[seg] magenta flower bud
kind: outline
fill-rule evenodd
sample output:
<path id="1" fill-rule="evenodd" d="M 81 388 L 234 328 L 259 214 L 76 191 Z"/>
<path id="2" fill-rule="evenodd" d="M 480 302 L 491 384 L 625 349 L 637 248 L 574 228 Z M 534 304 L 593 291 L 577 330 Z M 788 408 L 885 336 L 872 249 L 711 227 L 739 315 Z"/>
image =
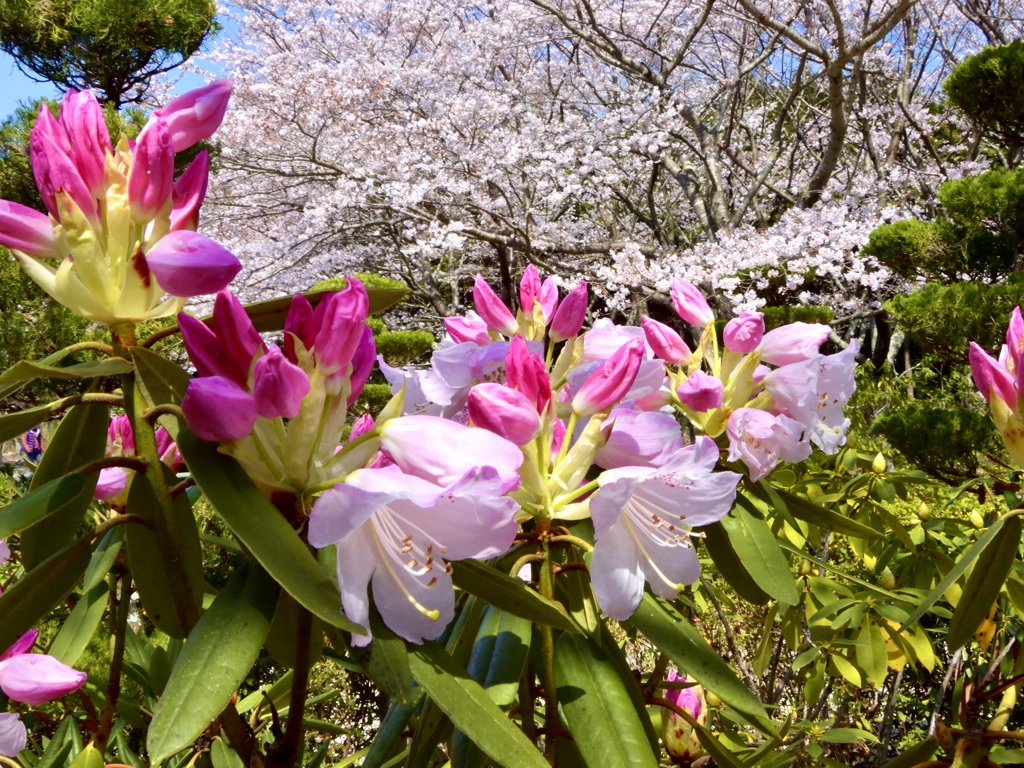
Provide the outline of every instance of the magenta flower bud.
<path id="1" fill-rule="evenodd" d="M 258 359 L 254 367 L 254 382 L 253 393 L 256 403 L 256 411 L 259 416 L 272 419 L 277 417 L 294 418 L 300 410 L 303 398 L 309 393 L 311 386 L 309 378 L 302 369 L 288 361 L 277 346 L 271 345 L 266 353 Z"/>
<path id="2" fill-rule="evenodd" d="M 162 462 L 175 470 L 181 463 L 181 458 L 176 445 L 173 439 L 164 427 L 160 426 L 155 432 L 155 438 L 158 456 Z"/>
<path id="3" fill-rule="evenodd" d="M 200 152 L 172 187 L 172 210 L 170 216 L 170 230 L 197 230 L 200 207 L 205 198 L 209 174 L 209 153 L 205 150 Z"/>
<path id="4" fill-rule="evenodd" d="M 146 124 L 138 138 L 134 152 L 134 157 L 128 180 L 128 195 L 133 217 L 139 223 L 147 222 L 158 216 L 172 194 L 174 169 L 174 152 L 166 123 L 158 117 L 154 117 Z"/>
<path id="5" fill-rule="evenodd" d="M 721 407 L 723 400 L 724 386 L 721 380 L 697 370 L 686 379 L 677 389 L 677 394 L 681 402 L 691 410 L 700 413 Z"/>
<path id="6" fill-rule="evenodd" d="M 726 325 L 723 332 L 723 340 L 727 349 L 740 354 L 746 354 L 755 350 L 760 343 L 764 334 L 765 327 L 762 313 L 756 312 L 744 311 L 736 318 L 730 320 Z"/>
<path id="7" fill-rule="evenodd" d="M 284 326 L 284 347 L 286 355 L 291 362 L 298 362 L 295 350 L 295 342 L 299 341 L 308 352 L 312 348 L 316 333 L 313 323 L 314 317 L 314 312 L 310 303 L 303 294 L 295 294 L 289 307 Z M 328 297 L 322 297 L 321 302 L 326 301 Z"/>
<path id="8" fill-rule="evenodd" d="M 24 653 L 0 663 L 0 688 L 12 700 L 34 706 L 53 700 L 79 689 L 86 682 L 87 674 L 74 669 L 47 655 Z"/>
<path id="9" fill-rule="evenodd" d="M 31 629 L 23 635 L 5 651 L 0 656 L 0 663 L 15 656 L 29 653 L 35 642 L 39 633 L 37 629 Z"/>
<path id="10" fill-rule="evenodd" d="M 54 236 L 52 223 L 48 216 L 21 204 L 0 199 L 0 245 L 9 249 L 19 251 L 34 258 L 62 258 L 59 250 Z"/>
<path id="11" fill-rule="evenodd" d="M 675 764 L 688 765 L 700 757 L 704 750 L 702 745 L 689 722 L 673 712 L 666 710 L 662 716 L 663 741 L 667 751 Z M 666 689 L 665 696 L 668 701 L 691 715 L 700 725 L 706 725 L 707 715 L 704 699 L 703 689 L 698 685 L 682 689 Z M 687 682 L 686 677 L 670 672 L 667 678 L 667 682 Z"/>
<path id="12" fill-rule="evenodd" d="M 803 361 L 817 354 L 820 347 L 828 337 L 830 332 L 829 326 L 821 324 L 809 324 L 801 322 L 794 322 L 766 332 L 760 344 L 761 358 L 762 362 L 772 365 L 780 366 Z"/>
<path id="13" fill-rule="evenodd" d="M 573 411 L 580 416 L 586 417 L 615 404 L 627 393 L 634 383 L 644 356 L 645 347 L 642 339 L 636 338 L 621 347 L 607 360 L 588 377 L 572 400 Z"/>
<path id="14" fill-rule="evenodd" d="M 53 117 L 47 106 L 42 104 L 35 125 L 30 133 L 30 154 L 33 173 L 40 194 L 49 213 L 59 220 L 60 212 L 56 197 L 58 192 L 65 193 L 94 225 L 98 225 L 99 221 L 95 199 L 71 158 L 71 146 L 65 130 Z"/>
<path id="15" fill-rule="evenodd" d="M 111 418 L 108 428 L 108 438 L 107 451 L 108 455 L 132 456 L 136 455 L 136 447 L 133 431 L 130 420 L 127 415 L 120 415 Z"/>
<path id="16" fill-rule="evenodd" d="M 159 240 L 154 248 L 146 254 L 146 263 L 159 284 L 168 294 L 181 297 L 189 297 L 219 292 L 225 288 L 241 269 L 241 264 L 235 256 L 220 245 L 204 236 L 189 230 L 181 230 L 170 233 Z"/>
<path id="17" fill-rule="evenodd" d="M 443 323 L 448 334 L 455 343 L 464 343 L 471 342 L 479 346 L 485 346 L 491 341 L 486 323 L 474 312 L 470 311 L 465 317 L 452 317 L 443 319 Z"/>
<path id="18" fill-rule="evenodd" d="M 995 396 L 1007 404 L 1011 410 L 1016 411 L 1017 395 L 1016 383 L 1013 376 L 1006 367 L 986 353 L 977 343 L 972 341 L 969 348 L 969 360 L 974 381 L 978 389 L 988 402 Z"/>
<path id="19" fill-rule="evenodd" d="M 527 265 L 520 282 L 520 301 L 523 312 L 527 315 L 532 315 L 533 309 L 535 302 L 539 297 L 541 287 L 541 283 L 538 271 L 532 263 Z"/>
<path id="20" fill-rule="evenodd" d="M 368 296 L 362 282 L 349 275 L 345 289 L 322 300 L 314 312 L 313 325 L 317 330 L 314 345 L 316 363 L 329 374 L 340 370 L 344 375 L 362 339 L 369 310 Z"/>
<path id="21" fill-rule="evenodd" d="M 1007 349 L 1014 364 L 1015 370 L 1020 371 L 1020 361 L 1022 345 L 1024 345 L 1024 318 L 1022 315 L 1020 307 L 1015 307 L 1012 313 L 1008 327 L 1006 337 Z"/>
<path id="22" fill-rule="evenodd" d="M 223 290 L 218 293 L 215 302 L 213 316 L 213 323 L 217 336 L 220 340 L 223 351 L 222 357 L 227 359 L 235 370 L 240 372 L 244 387 L 247 381 L 253 359 L 261 352 L 266 352 L 268 348 L 238 298 L 229 291 Z"/>
<path id="23" fill-rule="evenodd" d="M 180 152 L 212 136 L 222 122 L 231 93 L 232 85 L 231 80 L 223 79 L 183 94 L 153 113 L 166 121 L 174 153 Z"/>
<path id="24" fill-rule="evenodd" d="M 376 350 L 375 341 L 372 330 L 366 325 L 361 340 L 352 359 L 352 372 L 350 380 L 351 390 L 346 402 L 346 407 L 350 407 L 359 397 L 372 371 L 376 356 Z"/>
<path id="25" fill-rule="evenodd" d="M 670 327 L 651 318 L 645 316 L 640 319 L 648 344 L 659 359 L 674 365 L 684 365 L 690 360 L 691 352 L 685 342 L 677 332 Z"/>
<path id="26" fill-rule="evenodd" d="M 523 394 L 500 384 L 494 383 L 480 383 L 468 392 L 467 405 L 471 424 L 494 433 L 519 446 L 525 445 L 540 435 L 541 423 L 536 408 Z"/>
<path id="27" fill-rule="evenodd" d="M 674 309 L 681 318 L 692 325 L 703 328 L 714 321 L 714 314 L 704 296 L 695 285 L 681 278 L 674 278 L 671 289 L 671 297 Z"/>
<path id="28" fill-rule="evenodd" d="M 525 339 L 520 335 L 516 335 L 511 342 L 506 357 L 506 386 L 516 390 L 524 395 L 533 405 L 538 413 L 543 414 L 547 408 L 552 396 L 550 380 L 545 364 L 538 356 L 530 353 Z"/>
<path id="29" fill-rule="evenodd" d="M 374 426 L 374 419 L 371 413 L 363 413 L 353 424 L 349 436 L 349 443 L 372 430 Z"/>
<path id="30" fill-rule="evenodd" d="M 128 478 L 126 471 L 119 467 L 111 467 L 100 470 L 92 499 L 103 501 L 109 501 L 115 498 L 123 492 L 127 486 Z"/>
<path id="31" fill-rule="evenodd" d="M 242 440 L 252 432 L 258 415 L 255 398 L 231 380 L 219 376 L 195 378 L 190 382 L 181 406 L 191 429 L 202 439 L 213 442 Z"/>
<path id="32" fill-rule="evenodd" d="M 91 90 L 86 90 L 81 92 L 71 89 L 65 94 L 60 111 L 59 121 L 69 139 L 71 150 L 70 154 L 86 186 L 94 198 L 104 197 L 105 192 L 106 156 L 112 153 L 112 145 L 102 109 Z"/>
<path id="33" fill-rule="evenodd" d="M 539 294 L 537 298 L 540 304 L 545 324 L 550 322 L 558 306 L 558 288 L 553 277 L 548 277 L 542 282 Z"/>
<path id="34" fill-rule="evenodd" d="M 551 321 L 549 333 L 550 339 L 555 342 L 561 341 L 576 336 L 582 327 L 586 314 L 588 303 L 587 285 L 585 281 L 582 281 L 566 296 L 557 308 Z"/>
<path id="35" fill-rule="evenodd" d="M 518 331 L 518 325 L 514 317 L 508 308 L 487 284 L 479 273 L 477 274 L 474 285 L 473 296 L 476 311 L 490 329 L 509 337 L 514 336 Z"/>

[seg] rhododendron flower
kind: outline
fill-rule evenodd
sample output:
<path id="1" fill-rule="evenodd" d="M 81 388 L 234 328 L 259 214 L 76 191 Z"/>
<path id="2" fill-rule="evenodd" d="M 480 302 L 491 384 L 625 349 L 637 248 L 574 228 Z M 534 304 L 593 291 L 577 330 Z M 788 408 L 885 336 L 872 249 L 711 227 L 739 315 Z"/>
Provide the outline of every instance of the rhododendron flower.
<path id="1" fill-rule="evenodd" d="M 662 715 L 662 735 L 666 750 L 675 764 L 688 765 L 699 757 L 703 752 L 703 747 L 690 723 L 680 715 L 666 709 Z M 700 725 L 707 725 L 707 709 L 703 689 L 700 685 L 695 684 L 689 687 L 665 689 L 665 698 L 671 703 L 690 714 Z M 665 679 L 670 683 L 685 683 L 688 679 L 671 671 Z"/>
<path id="2" fill-rule="evenodd" d="M 602 425 L 603 445 L 597 449 L 594 461 L 600 468 L 609 469 L 630 466 L 642 466 L 655 467 L 664 465 L 684 444 L 678 421 L 670 414 L 654 411 L 650 412 L 638 411 L 624 407 L 616 407 Z"/>
<path id="3" fill-rule="evenodd" d="M 714 321 L 714 314 L 705 298 L 698 288 L 688 281 L 681 278 L 675 278 L 672 283 L 671 290 L 671 297 L 674 309 L 681 318 L 690 324 L 699 327 L 705 327 Z"/>
<path id="4" fill-rule="evenodd" d="M 724 385 L 721 380 L 697 370 L 678 386 L 676 392 L 682 404 L 696 413 L 701 413 L 721 407 L 723 402 Z"/>
<path id="5" fill-rule="evenodd" d="M 766 476 L 777 464 L 779 460 L 796 463 L 808 458 L 812 451 L 809 441 L 802 439 L 804 428 L 800 422 L 783 415 L 776 415 L 753 408 L 739 408 L 729 418 L 726 431 L 730 442 L 729 461 L 741 460 L 749 467 L 751 480 L 757 481 Z"/>
<path id="6" fill-rule="evenodd" d="M 212 136 L 222 122 L 232 90 L 231 80 L 223 79 L 183 94 L 154 112 L 155 116 L 166 122 L 174 153 L 181 152 Z"/>
<path id="7" fill-rule="evenodd" d="M 474 283 L 473 296 L 476 311 L 490 329 L 509 338 L 518 332 L 518 323 L 510 310 L 494 292 L 479 273 Z"/>
<path id="8" fill-rule="evenodd" d="M 504 484 L 497 471 L 489 466 L 475 466 L 449 485 L 439 485 L 405 472 L 397 465 L 357 471 L 348 476 L 346 481 L 323 493 L 315 503 L 309 521 L 309 539 L 312 546 L 323 547 L 337 543 L 337 572 L 344 612 L 349 619 L 367 629 L 367 635 L 353 634 L 352 645 L 363 646 L 369 643 L 369 589 L 371 582 L 374 602 L 388 628 L 414 644 L 438 637 L 454 616 L 454 597 L 449 560 L 496 557 L 512 544 L 517 531 L 515 502 L 504 495 Z"/>
<path id="9" fill-rule="evenodd" d="M 970 342 L 969 357 L 974 382 L 988 403 L 994 420 L 1009 455 L 1020 466 L 1024 466 L 1024 410 L 1021 395 L 1024 378 L 1024 366 L 1021 361 L 1021 349 L 1024 336 L 1024 321 L 1019 306 L 1012 314 L 1007 333 L 1007 341 L 998 360 L 991 357 L 975 342 Z"/>
<path id="10" fill-rule="evenodd" d="M 87 319 L 107 325 L 131 339 L 136 322 L 170 316 L 179 311 L 188 297 L 215 292 L 226 286 L 242 267 L 236 257 L 208 239 L 192 232 L 198 221 L 198 207 L 204 195 L 208 165 L 205 159 L 188 169 L 177 190 L 174 182 L 175 126 L 157 112 L 149 119 L 135 143 L 124 137 L 112 147 L 99 104 L 90 91 L 68 91 L 56 120 L 44 103 L 31 133 L 30 150 L 34 177 L 50 218 L 11 203 L 0 201 L 0 243 L 9 247 L 22 269 L 53 298 Z M 203 131 L 215 130 L 224 112 L 205 110 Z M 171 110 L 180 126 L 192 120 L 180 110 Z M 187 94 L 178 100 L 193 100 L 196 94 Z M 219 96 L 225 104 L 230 87 Z"/>
<path id="11" fill-rule="evenodd" d="M 820 324 L 809 324 L 801 322 L 794 322 L 774 329 L 765 333 L 759 346 L 761 361 L 767 364 L 781 366 L 806 360 L 817 354 L 820 347 L 829 337 L 830 330 L 828 326 Z"/>
<path id="12" fill-rule="evenodd" d="M 549 331 L 549 335 L 552 341 L 562 341 L 576 336 L 581 329 L 586 316 L 588 301 L 588 288 L 585 281 L 580 281 L 576 287 L 564 298 L 552 317 Z"/>
<path id="13" fill-rule="evenodd" d="M 462 343 L 471 343 L 481 346 L 489 344 L 491 340 L 487 325 L 477 313 L 471 310 L 462 317 L 449 317 L 442 320 L 449 337 L 457 344 Z"/>
<path id="14" fill-rule="evenodd" d="M 533 320 L 536 309 L 540 311 L 541 324 L 545 325 L 552 319 L 558 304 L 558 289 L 552 276 L 541 282 L 537 269 L 533 264 L 529 264 L 524 271 L 520 284 L 520 302 L 524 316 L 529 322 Z"/>
<path id="15" fill-rule="evenodd" d="M 716 522 L 728 513 L 733 503 L 740 475 L 730 472 L 713 472 L 720 452 L 712 439 L 701 436 L 693 444 L 680 449 L 660 467 L 624 467 L 603 472 L 597 480 L 599 488 L 589 502 L 595 533 L 595 546 L 590 570 L 596 598 L 603 611 L 610 617 L 626 621 L 642 599 L 644 581 L 648 581 L 654 594 L 673 600 L 678 591 L 697 580 L 701 569 L 687 530 Z"/>
<path id="16" fill-rule="evenodd" d="M 590 375 L 575 394 L 572 401 L 573 412 L 581 416 L 587 416 L 611 406 L 620 401 L 633 385 L 639 372 L 644 353 L 644 343 L 639 339 L 635 339 L 624 345 Z"/>
<path id="17" fill-rule="evenodd" d="M 47 655 L 29 653 L 38 636 L 38 630 L 33 629 L 24 635 L 9 648 L 0 655 L 0 690 L 12 700 L 34 706 L 53 700 L 78 689 L 86 682 L 87 674 L 74 669 Z"/>
<path id="18" fill-rule="evenodd" d="M 727 349 L 740 354 L 746 354 L 755 350 L 763 338 L 765 327 L 762 313 L 745 311 L 737 317 L 730 320 L 723 329 L 723 340 Z"/>
<path id="19" fill-rule="evenodd" d="M 682 337 L 671 327 L 645 316 L 640 319 L 648 344 L 658 358 L 674 365 L 684 365 L 690 360 L 691 352 Z"/>
<path id="20" fill-rule="evenodd" d="M 27 747 L 27 729 L 17 713 L 0 713 L 0 756 L 14 758 Z"/>
<path id="21" fill-rule="evenodd" d="M 121 467 L 108 467 L 99 472 L 93 498 L 117 506 L 123 507 L 127 499 L 127 491 L 135 472 Z M 111 418 L 108 428 L 108 436 L 105 456 L 110 457 L 131 457 L 136 455 L 136 445 L 133 431 L 129 417 L 124 414 Z M 164 427 L 160 426 L 154 431 L 158 456 L 162 462 L 173 468 L 177 467 L 181 461 L 176 445 Z"/>
<path id="22" fill-rule="evenodd" d="M 470 421 L 475 426 L 483 428 L 500 436 L 518 446 L 527 444 L 539 435 L 541 428 L 541 421 L 536 408 L 525 395 L 506 386 L 494 383 L 481 383 L 469 391 L 467 403 Z"/>

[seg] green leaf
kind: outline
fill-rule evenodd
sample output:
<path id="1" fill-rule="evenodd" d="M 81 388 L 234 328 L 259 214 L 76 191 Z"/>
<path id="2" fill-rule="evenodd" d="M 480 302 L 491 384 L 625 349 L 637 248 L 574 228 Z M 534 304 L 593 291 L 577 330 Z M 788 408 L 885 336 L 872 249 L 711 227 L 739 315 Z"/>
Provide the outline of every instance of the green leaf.
<path id="1" fill-rule="evenodd" d="M 25 432 L 64 409 L 72 398 L 65 398 L 50 403 L 23 410 L 18 410 L 0 417 L 0 442 L 15 439 Z"/>
<path id="2" fill-rule="evenodd" d="M 902 631 L 920 619 L 943 595 L 948 589 L 966 570 L 995 537 L 1002 528 L 1008 518 L 1004 517 L 998 519 L 978 537 L 976 541 L 962 554 L 960 558 L 928 595 L 920 601 L 908 619 L 902 623 L 898 631 Z M 986 605 L 986 613 L 990 606 Z"/>
<path id="3" fill-rule="evenodd" d="M 90 560 L 90 538 L 84 538 L 55 553 L 26 574 L 0 596 L 0 616 L 4 617 L 0 624 L 0 647 L 7 648 L 36 624 L 75 587 L 81 578 Z"/>
<path id="4" fill-rule="evenodd" d="M 104 581 L 108 572 L 115 562 L 123 546 L 126 534 L 126 526 L 121 525 L 109 530 L 101 539 L 93 554 L 83 579 L 83 590 L 87 592 Z"/>
<path id="5" fill-rule="evenodd" d="M 714 760 L 716 765 L 720 768 L 745 768 L 745 764 L 739 760 L 730 752 L 723 745 L 707 728 L 697 722 L 695 732 L 699 741 L 708 753 Z"/>
<path id="6" fill-rule="evenodd" d="M 262 493 L 235 460 L 220 453 L 215 445 L 201 440 L 190 430 L 184 427 L 179 431 L 178 446 L 193 476 L 207 498 L 231 530 L 276 581 L 301 604 L 325 622 L 350 632 L 363 633 L 363 629 L 346 618 L 341 612 L 340 594 L 303 541 L 279 511 Z"/>
<path id="7" fill-rule="evenodd" d="M 956 650 L 969 641 L 987 615 L 998 595 L 1017 557 L 1021 538 L 1022 528 L 1019 516 L 1005 518 L 1005 524 L 980 555 L 978 564 L 968 580 L 955 610 L 947 632 L 946 641 L 950 651 Z"/>
<path id="8" fill-rule="evenodd" d="M 367 675 L 391 698 L 406 703 L 413 701 L 412 675 L 409 664 L 408 652 L 405 642 L 392 633 L 383 623 L 375 610 L 371 610 L 370 622 L 373 639 L 369 646 L 364 648 L 353 648 L 351 652 L 354 659 L 361 664 Z"/>
<path id="9" fill-rule="evenodd" d="M 63 380 L 76 380 L 107 376 L 115 376 L 130 372 L 132 368 L 130 363 L 120 358 L 106 358 L 102 360 L 85 362 L 63 367 L 46 364 L 49 362 L 57 362 L 62 356 L 59 352 L 39 362 L 21 361 L 0 375 L 0 398 L 6 397 L 37 378 L 45 378 Z"/>
<path id="10" fill-rule="evenodd" d="M 413 713 L 423 696 L 423 688 L 416 688 L 410 703 L 404 703 L 392 700 L 362 764 L 361 768 L 382 768 L 387 762 L 389 756 L 393 751 L 401 736 L 407 729 L 407 725 Z"/>
<path id="11" fill-rule="evenodd" d="M 678 668 L 716 694 L 737 710 L 761 718 L 767 718 L 765 710 L 759 701 L 741 681 L 733 670 L 690 623 L 674 614 L 664 601 L 646 593 L 641 603 L 629 622 L 654 643 L 657 648 L 668 655 Z"/>
<path id="12" fill-rule="evenodd" d="M 264 646 L 275 662 L 285 669 L 293 669 L 296 664 L 296 636 L 300 610 L 304 611 L 287 592 L 281 592 Z M 322 626 L 319 620 L 313 616 L 308 646 L 309 664 L 316 663 L 320 659 L 324 645 L 324 635 Z"/>
<path id="13" fill-rule="evenodd" d="M 453 568 L 452 581 L 458 587 L 509 613 L 535 622 L 567 631 L 579 633 L 580 629 L 570 618 L 561 604 L 544 598 L 519 579 L 500 572 L 475 559 L 451 562 Z"/>
<path id="14" fill-rule="evenodd" d="M 743 505 L 752 503 L 743 496 L 737 496 L 738 503 L 729 514 L 720 521 L 726 532 L 732 546 L 745 568 L 762 590 L 783 604 L 794 605 L 799 601 L 799 592 L 787 559 L 781 550 L 774 534 L 766 522 L 750 514 Z"/>
<path id="15" fill-rule="evenodd" d="M 218 737 L 213 740 L 210 750 L 210 755 L 213 768 L 244 768 L 244 763 L 240 757 L 229 745 L 223 737 Z"/>
<path id="16" fill-rule="evenodd" d="M 70 666 L 74 666 L 86 649 L 101 622 L 108 603 L 109 589 L 105 583 L 100 583 L 84 593 L 54 639 L 48 651 L 49 655 Z"/>
<path id="17" fill-rule="evenodd" d="M 809 500 L 787 491 L 775 488 L 776 495 L 782 499 L 793 516 L 804 521 L 826 530 L 830 530 L 850 536 L 868 539 L 882 538 L 885 534 L 871 527 L 821 506 Z"/>
<path id="18" fill-rule="evenodd" d="M 69 474 L 89 462 L 104 457 L 109 419 L 108 408 L 101 404 L 81 404 L 74 407 L 64 416 L 45 451 L 30 485 L 32 491 L 51 481 Z M 34 568 L 52 554 L 72 541 L 92 498 L 97 476 L 85 478 L 84 486 L 74 501 L 64 505 L 58 514 L 53 514 L 21 532 L 20 550 L 23 564 L 27 570 Z"/>
<path id="19" fill-rule="evenodd" d="M 51 481 L 24 495 L 15 499 L 0 510 L 0 539 L 4 539 L 40 521 L 53 514 L 60 514 L 67 505 L 76 503 L 85 486 L 85 478 L 79 474 L 72 474 Z"/>
<path id="20" fill-rule="evenodd" d="M 131 525 L 126 532 L 127 552 L 134 581 L 147 615 L 159 629 L 171 637 L 184 638 L 199 616 L 204 587 L 202 552 L 196 522 L 186 496 L 183 492 L 161 504 L 152 481 L 162 479 L 162 487 L 170 487 L 176 480 L 173 470 L 158 462 L 143 474 L 136 474 L 132 481 L 126 505 L 126 513 L 139 517 L 147 525 Z M 154 473 L 161 473 L 163 478 L 153 478 Z"/>
<path id="21" fill-rule="evenodd" d="M 878 625 L 870 620 L 863 623 L 857 635 L 857 643 L 855 650 L 857 662 L 864 674 L 866 681 L 878 688 L 884 683 L 888 669 L 887 649 L 882 632 Z"/>
<path id="22" fill-rule="evenodd" d="M 704 537 L 704 544 L 716 566 L 718 571 L 743 599 L 757 605 L 765 605 L 772 597 L 761 588 L 747 570 L 732 544 L 723 524 L 719 522 L 697 529 Z"/>
<path id="23" fill-rule="evenodd" d="M 846 658 L 838 654 L 834 654 L 830 656 L 830 660 L 840 675 L 855 687 L 864 687 L 864 679 L 862 673 Z"/>
<path id="24" fill-rule="evenodd" d="M 496 763 L 507 768 L 547 768 L 547 762 L 517 726 L 511 722 L 480 686 L 467 675 L 437 643 L 430 642 L 416 648 L 409 655 L 410 666 L 415 679 L 458 729 L 462 731 Z"/>
<path id="25" fill-rule="evenodd" d="M 195 625 L 174 667 L 164 692 L 155 708 L 147 739 L 147 748 L 153 765 L 159 763 L 192 743 L 225 708 L 253 665 L 266 636 L 279 592 L 278 587 L 262 568 L 252 565 L 236 573 Z"/>
<path id="26" fill-rule="evenodd" d="M 577 748 L 589 766 L 615 766 L 623 768 L 658 768 L 657 756 L 652 753 L 644 728 L 616 667 L 609 661 L 600 647 L 591 638 L 562 634 L 554 646 L 554 667 L 559 703 Z"/>
<path id="27" fill-rule="evenodd" d="M 564 602 L 569 614 L 578 626 L 591 636 L 597 636 L 601 627 L 601 615 L 594 596 L 589 574 L 586 570 L 570 569 L 560 573 L 555 585 L 556 593 Z M 566 564 L 583 564 L 584 562 L 575 548 L 566 548 Z"/>
<path id="28" fill-rule="evenodd" d="M 833 728 L 818 737 L 820 741 L 830 743 L 856 743 L 865 741 L 875 743 L 879 741 L 875 735 L 867 731 L 855 728 Z"/>
<path id="29" fill-rule="evenodd" d="M 161 355 L 142 347 L 131 347 L 131 353 L 134 365 L 136 385 L 140 391 L 148 407 L 163 404 L 180 405 L 191 378 L 180 366 Z M 168 415 L 160 417 L 160 422 L 168 431 L 172 438 L 176 437 L 178 428 L 178 420 L 172 416 Z"/>

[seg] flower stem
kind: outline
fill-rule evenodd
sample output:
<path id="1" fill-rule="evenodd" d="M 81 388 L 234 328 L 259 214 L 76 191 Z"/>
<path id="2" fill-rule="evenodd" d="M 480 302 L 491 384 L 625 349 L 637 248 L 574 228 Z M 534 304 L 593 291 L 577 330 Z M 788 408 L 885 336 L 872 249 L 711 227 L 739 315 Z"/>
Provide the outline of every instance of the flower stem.
<path id="1" fill-rule="evenodd" d="M 557 695 L 554 673 L 554 644 L 553 629 L 545 623 L 539 626 L 541 643 L 541 680 L 544 692 L 545 704 L 545 757 L 551 766 L 555 766 L 557 759 L 557 734 L 559 730 Z M 552 562 L 548 536 L 542 536 L 542 543 L 544 559 L 540 564 L 540 588 L 542 596 L 549 600 L 554 598 Z"/>
<path id="2" fill-rule="evenodd" d="M 106 752 L 106 745 L 112 728 L 121 686 L 121 670 L 123 661 L 130 604 L 130 574 L 126 572 L 119 577 L 112 577 L 110 598 L 112 607 L 111 616 L 114 644 L 109 671 L 109 675 L 104 708 L 100 724 L 96 734 L 96 747 L 101 755 Z M 118 585 L 120 585 L 120 598 L 118 594 Z"/>

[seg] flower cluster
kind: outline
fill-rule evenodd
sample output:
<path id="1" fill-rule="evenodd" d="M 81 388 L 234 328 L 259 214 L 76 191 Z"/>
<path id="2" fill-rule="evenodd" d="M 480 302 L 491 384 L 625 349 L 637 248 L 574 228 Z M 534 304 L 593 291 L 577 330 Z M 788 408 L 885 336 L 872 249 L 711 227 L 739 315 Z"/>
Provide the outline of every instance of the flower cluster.
<path id="1" fill-rule="evenodd" d="M 663 742 L 670 758 L 675 765 L 688 765 L 701 756 L 704 750 L 691 724 L 680 715 L 669 710 L 665 710 L 662 716 L 662 734 Z M 701 726 L 706 726 L 708 718 L 707 707 L 703 689 L 700 685 L 693 683 L 684 688 L 673 688 L 666 690 L 666 699 L 680 709 L 686 712 Z M 666 678 L 667 683 L 688 683 L 687 678 L 678 674 L 674 671 L 670 671 Z"/>
<path id="2" fill-rule="evenodd" d="M 9 648 L 0 654 L 0 689 L 10 700 L 34 706 L 59 698 L 78 689 L 85 684 L 87 677 L 85 673 L 74 669 L 48 655 L 30 653 L 38 635 L 38 630 L 32 629 L 24 635 Z M 27 746 L 27 730 L 16 713 L 0 713 L 0 756 L 14 758 Z M 0 566 L 10 557 L 10 551 L 5 543 L 0 539 Z"/>
<path id="3" fill-rule="evenodd" d="M 1021 396 L 1024 386 L 1024 366 L 1021 362 L 1022 347 L 1024 347 L 1024 319 L 1019 306 L 1012 313 L 1006 335 L 1006 343 L 1002 346 L 998 359 L 994 359 L 975 342 L 970 342 L 969 359 L 975 384 L 988 403 L 994 420 L 1009 455 L 1020 466 L 1024 467 L 1024 401 Z"/>
<path id="4" fill-rule="evenodd" d="M 134 471 L 120 467 L 110 467 L 100 470 L 93 498 L 117 507 L 124 507 Z M 136 455 L 136 448 L 133 430 L 128 416 L 123 414 L 112 418 L 108 427 L 108 435 L 106 453 L 106 457 L 132 457 Z M 176 470 L 182 462 L 175 443 L 165 428 L 159 425 L 155 432 L 157 451 L 161 461 Z"/>
<path id="5" fill-rule="evenodd" d="M 46 104 L 42 105 L 30 138 L 30 155 L 36 183 L 49 216 L 14 202 L 0 201 L 0 244 L 10 249 L 23 270 L 58 302 L 87 318 L 128 334 L 135 322 L 169 316 L 180 310 L 187 297 L 215 292 L 226 286 L 241 268 L 239 261 L 220 245 L 195 232 L 200 206 L 205 196 L 209 169 L 208 152 L 201 152 L 178 179 L 174 180 L 174 155 L 211 136 L 223 118 L 232 86 L 229 81 L 219 81 L 181 96 L 153 113 L 135 142 L 124 136 L 112 146 L 102 109 L 91 91 L 68 91 L 55 119 Z"/>

